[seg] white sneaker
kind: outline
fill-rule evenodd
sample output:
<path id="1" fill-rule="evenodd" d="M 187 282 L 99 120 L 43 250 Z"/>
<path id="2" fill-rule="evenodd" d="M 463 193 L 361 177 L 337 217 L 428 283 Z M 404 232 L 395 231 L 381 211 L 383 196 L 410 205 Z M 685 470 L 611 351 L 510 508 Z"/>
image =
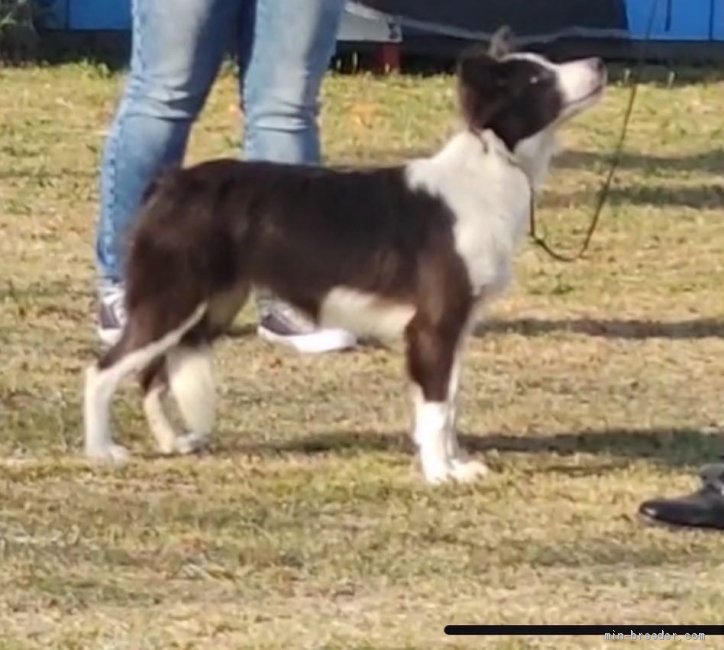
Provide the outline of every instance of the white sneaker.
<path id="1" fill-rule="evenodd" d="M 317 328 L 308 320 L 291 307 L 283 303 L 274 302 L 262 317 L 257 330 L 260 337 L 270 342 L 282 344 L 301 352 L 311 354 L 340 351 L 354 347 L 358 343 L 354 333 L 340 329 L 329 329 Z"/>
<path id="2" fill-rule="evenodd" d="M 120 338 L 126 321 L 125 298 L 125 293 L 121 285 L 114 285 L 110 287 L 102 289 L 99 294 L 99 304 L 97 333 L 102 343 L 107 346 L 115 345 Z"/>

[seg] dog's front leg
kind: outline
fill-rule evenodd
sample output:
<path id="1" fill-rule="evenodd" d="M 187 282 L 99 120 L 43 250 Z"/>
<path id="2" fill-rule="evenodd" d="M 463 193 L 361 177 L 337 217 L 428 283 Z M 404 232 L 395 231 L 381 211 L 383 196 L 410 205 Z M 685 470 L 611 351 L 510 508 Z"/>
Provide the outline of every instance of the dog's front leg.
<path id="1" fill-rule="evenodd" d="M 451 478 L 453 467 L 448 453 L 447 442 L 447 425 L 450 409 L 447 401 L 437 402 L 426 400 L 423 394 L 423 389 L 414 381 L 412 388 L 415 420 L 413 438 L 419 450 L 420 458 L 423 474 L 427 482 L 431 484 L 439 484 L 447 481 Z"/>
<path id="2" fill-rule="evenodd" d="M 454 479 L 460 482 L 471 482 L 488 474 L 488 469 L 484 462 L 469 460 L 460 448 L 458 441 L 457 424 L 457 405 L 460 381 L 461 361 L 460 357 L 461 353 L 458 349 L 454 359 L 449 383 L 448 398 L 450 406 L 446 426 L 446 451 L 452 467 L 451 474 Z"/>
<path id="3" fill-rule="evenodd" d="M 437 484 L 452 480 L 467 482 L 473 481 L 486 473 L 486 467 L 481 463 L 466 460 L 460 452 L 455 428 L 456 414 L 456 402 L 459 385 L 460 364 L 458 357 L 460 340 L 463 328 L 458 329 L 449 323 L 433 326 L 419 314 L 409 325 L 407 331 L 407 353 L 408 371 L 411 380 L 415 413 L 414 439 L 419 449 L 422 471 L 428 483 Z"/>
<path id="4" fill-rule="evenodd" d="M 408 373 L 411 381 L 415 414 L 414 439 L 418 447 L 423 473 L 427 482 L 433 484 L 443 483 L 453 478 L 454 469 L 449 451 L 448 433 L 454 413 L 450 399 L 450 387 L 456 383 L 451 380 L 459 332 L 453 329 L 430 323 L 422 314 L 418 314 L 409 325 L 406 332 Z"/>

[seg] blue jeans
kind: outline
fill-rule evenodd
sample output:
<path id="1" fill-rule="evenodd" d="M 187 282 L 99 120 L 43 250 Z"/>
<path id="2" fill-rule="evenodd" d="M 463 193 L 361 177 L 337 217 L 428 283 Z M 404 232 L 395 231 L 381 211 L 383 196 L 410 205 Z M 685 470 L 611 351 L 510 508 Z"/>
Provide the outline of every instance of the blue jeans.
<path id="1" fill-rule="evenodd" d="M 201 111 L 225 55 L 233 49 L 239 55 L 246 125 L 244 146 L 246 158 L 298 163 L 318 163 L 321 157 L 317 122 L 319 88 L 333 52 L 345 0 L 133 0 L 133 43 L 129 77 L 105 147 L 101 175 L 101 210 L 97 233 L 96 254 L 101 286 L 122 283 L 126 236 L 139 208 L 140 200 L 150 181 L 161 169 L 181 165 L 191 127 Z"/>

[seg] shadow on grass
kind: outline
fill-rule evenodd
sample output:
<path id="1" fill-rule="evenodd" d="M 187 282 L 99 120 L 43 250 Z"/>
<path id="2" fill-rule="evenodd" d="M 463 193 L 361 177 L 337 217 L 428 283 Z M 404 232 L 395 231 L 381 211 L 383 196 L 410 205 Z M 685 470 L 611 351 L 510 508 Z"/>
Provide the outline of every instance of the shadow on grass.
<path id="1" fill-rule="evenodd" d="M 475 331 L 474 336 L 481 337 L 490 334 L 517 334 L 528 337 L 545 336 L 555 332 L 565 332 L 595 337 L 637 340 L 660 338 L 680 340 L 724 337 L 724 321 L 712 319 L 696 319 L 672 322 L 653 321 L 637 319 L 621 320 L 607 320 L 583 318 L 577 319 L 551 319 L 526 318 L 522 319 L 491 321 L 480 325 Z"/>
<path id="2" fill-rule="evenodd" d="M 685 172 L 690 171 L 720 173 L 724 170 L 724 147 L 705 152 L 692 155 L 674 157 L 631 153 L 624 153 L 621 158 L 620 167 L 624 169 L 654 168 L 663 171 L 672 172 Z M 554 165 L 559 168 L 574 169 L 602 165 L 608 166 L 610 164 L 611 154 L 605 151 L 600 152 L 571 150 L 562 152 L 556 156 Z"/>
<path id="3" fill-rule="evenodd" d="M 661 207 L 672 206 L 676 207 L 680 206 L 708 210 L 720 210 L 724 200 L 724 186 L 714 183 L 691 186 L 680 186 L 668 184 L 662 185 L 613 187 L 609 190 L 608 201 L 614 205 L 644 205 Z M 541 198 L 541 207 L 548 209 L 561 209 L 576 205 L 584 205 L 592 200 L 593 192 L 588 190 L 561 193 L 549 190 L 542 193 Z"/>
<path id="4" fill-rule="evenodd" d="M 572 455 L 577 453 L 600 454 L 619 459 L 650 459 L 658 463 L 674 467 L 685 467 L 715 462 L 724 455 L 724 436 L 691 429 L 614 429 L 545 435 L 518 436 L 505 434 L 476 435 L 462 434 L 458 437 L 464 449 L 472 453 L 484 453 L 494 451 L 505 453 Z M 338 431 L 312 435 L 297 439 L 248 444 L 241 441 L 234 435 L 231 442 L 218 445 L 217 453 L 242 453 L 268 455 L 291 453 L 312 455 L 317 454 L 382 451 L 412 454 L 415 450 L 410 436 L 405 433 L 382 434 L 377 432 Z"/>
<path id="5" fill-rule="evenodd" d="M 520 319 L 490 321 L 482 324 L 475 329 L 474 336 L 481 338 L 491 334 L 515 334 L 531 337 L 545 336 L 557 332 L 563 332 L 603 338 L 641 340 L 655 338 L 662 338 L 678 340 L 712 338 L 724 338 L 724 320 L 708 319 L 695 319 L 683 321 L 667 322 L 639 319 L 617 320 L 613 319 L 609 320 L 583 318 L 577 319 L 552 319 L 524 318 Z M 233 327 L 225 336 L 234 339 L 246 338 L 256 335 L 257 327 L 256 323 L 245 323 Z M 378 347 L 369 342 L 368 346 Z"/>

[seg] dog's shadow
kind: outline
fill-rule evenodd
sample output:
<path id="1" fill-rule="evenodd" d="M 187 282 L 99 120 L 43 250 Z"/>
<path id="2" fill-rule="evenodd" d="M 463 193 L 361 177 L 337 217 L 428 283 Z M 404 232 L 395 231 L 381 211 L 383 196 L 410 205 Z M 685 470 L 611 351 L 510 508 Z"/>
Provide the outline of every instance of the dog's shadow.
<path id="1" fill-rule="evenodd" d="M 492 319 L 481 323 L 474 329 L 474 336 L 481 337 L 492 334 L 517 334 L 530 337 L 543 336 L 556 332 L 567 332 L 586 336 L 630 340 L 639 340 L 653 338 L 663 338 L 675 340 L 710 338 L 724 338 L 724 321 L 719 319 L 705 318 L 668 322 L 643 319 L 597 319 L 593 318 L 561 319 L 520 318 L 516 319 Z M 253 336 L 256 332 L 256 325 L 251 323 L 241 323 L 233 326 L 226 334 L 228 338 L 239 339 Z"/>
<path id="2" fill-rule="evenodd" d="M 564 457 L 579 453 L 602 455 L 615 466 L 623 466 L 630 460 L 649 459 L 653 462 L 673 467 L 685 467 L 714 462 L 724 454 L 724 435 L 685 428 L 675 429 L 656 429 L 620 429 L 594 430 L 578 433 L 520 436 L 505 434 L 472 435 L 459 434 L 460 443 L 466 451 L 472 454 L 484 454 L 489 452 L 531 454 L 551 454 Z M 376 451 L 413 455 L 415 450 L 410 434 L 397 432 L 388 434 L 359 431 L 334 431 L 305 436 L 297 439 L 248 443 L 236 435 L 225 435 L 215 446 L 215 453 L 222 454 L 276 455 L 295 454 L 307 455 L 340 454 Z"/>
<path id="3" fill-rule="evenodd" d="M 703 318 L 669 322 L 641 319 L 593 319 L 589 318 L 565 319 L 520 318 L 507 320 L 499 319 L 481 323 L 474 331 L 474 336 L 483 337 L 492 334 L 516 334 L 529 337 L 545 336 L 555 332 L 568 332 L 574 334 L 599 338 L 631 340 L 640 340 L 656 338 L 679 340 L 710 338 L 724 338 L 724 320 Z"/>
<path id="4" fill-rule="evenodd" d="M 636 459 L 649 459 L 653 462 L 672 467 L 685 467 L 714 462 L 724 454 L 724 435 L 700 431 L 693 428 L 655 428 L 649 429 L 620 428 L 577 432 L 521 436 L 499 433 L 479 435 L 460 434 L 461 445 L 472 454 L 496 451 L 502 453 L 545 454 L 568 456 L 578 453 L 598 454 L 619 466 Z M 668 322 L 641 320 L 615 320 L 579 319 L 548 320 L 534 319 L 494 320 L 480 325 L 473 334 L 478 337 L 494 334 L 518 334 L 526 336 L 543 336 L 555 331 L 564 331 L 587 336 L 630 340 L 654 338 L 683 339 L 724 338 L 724 322 L 712 319 L 693 319 L 688 321 Z M 254 443 L 244 442 L 244 436 L 229 433 L 221 438 L 215 446 L 217 452 L 223 454 L 277 455 L 282 454 L 345 454 L 372 451 L 413 454 L 415 449 L 409 434 L 397 432 L 336 431 L 318 433 L 295 439 Z M 250 336 L 255 330 L 254 325 L 241 325 L 234 328 L 230 334 L 232 338 Z"/>

